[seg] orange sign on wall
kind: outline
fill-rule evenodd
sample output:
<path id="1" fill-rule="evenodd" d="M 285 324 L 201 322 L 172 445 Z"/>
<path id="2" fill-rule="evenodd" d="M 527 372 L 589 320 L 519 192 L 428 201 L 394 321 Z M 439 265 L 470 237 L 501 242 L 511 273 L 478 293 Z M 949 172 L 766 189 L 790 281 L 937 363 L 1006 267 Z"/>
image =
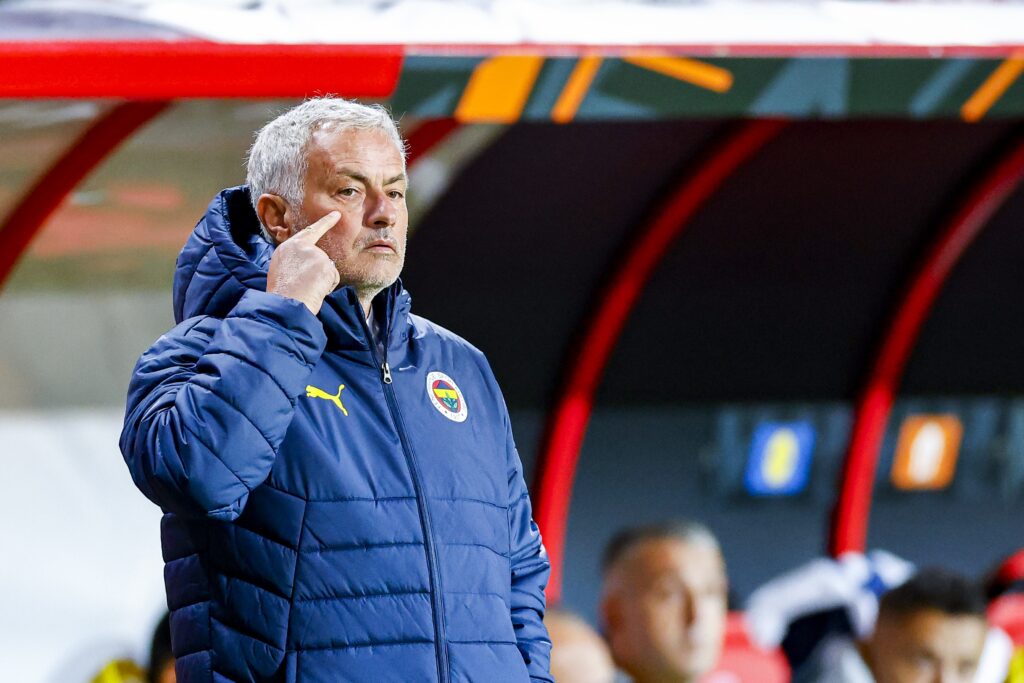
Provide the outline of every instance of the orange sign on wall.
<path id="1" fill-rule="evenodd" d="M 936 490 L 946 488 L 953 480 L 963 429 L 960 420 L 952 415 L 910 415 L 904 421 L 900 430 L 891 477 L 894 487 L 907 490 Z"/>

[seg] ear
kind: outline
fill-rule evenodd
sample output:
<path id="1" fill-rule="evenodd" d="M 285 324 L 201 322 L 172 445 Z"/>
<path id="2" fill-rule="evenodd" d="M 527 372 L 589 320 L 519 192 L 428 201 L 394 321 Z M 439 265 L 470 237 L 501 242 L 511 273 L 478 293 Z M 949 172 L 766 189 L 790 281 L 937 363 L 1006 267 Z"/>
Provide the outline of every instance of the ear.
<path id="1" fill-rule="evenodd" d="M 262 223 L 278 244 L 282 243 L 292 235 L 291 229 L 294 218 L 286 201 L 278 195 L 264 193 L 260 196 L 257 202 L 257 214 Z"/>

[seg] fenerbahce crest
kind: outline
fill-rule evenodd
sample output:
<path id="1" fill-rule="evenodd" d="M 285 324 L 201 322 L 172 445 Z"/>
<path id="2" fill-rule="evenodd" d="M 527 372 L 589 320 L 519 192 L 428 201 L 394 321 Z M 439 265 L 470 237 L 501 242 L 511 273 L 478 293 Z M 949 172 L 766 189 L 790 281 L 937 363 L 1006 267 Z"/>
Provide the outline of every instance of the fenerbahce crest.
<path id="1" fill-rule="evenodd" d="M 446 374 L 437 371 L 428 373 L 426 383 L 428 397 L 432 405 L 445 417 L 455 422 L 463 422 L 467 419 L 468 409 L 464 396 L 454 381 Z"/>

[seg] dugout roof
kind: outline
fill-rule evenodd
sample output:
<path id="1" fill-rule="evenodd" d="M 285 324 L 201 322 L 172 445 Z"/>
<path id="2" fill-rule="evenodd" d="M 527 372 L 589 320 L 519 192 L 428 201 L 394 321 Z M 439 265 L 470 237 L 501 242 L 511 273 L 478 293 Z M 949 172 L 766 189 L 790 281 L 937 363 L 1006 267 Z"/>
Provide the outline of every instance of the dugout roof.
<path id="1" fill-rule="evenodd" d="M 984 32 L 922 33 L 853 33 L 878 21 L 834 22 L 862 10 L 894 14 L 904 6 L 885 3 L 813 3 L 831 28 L 781 43 L 741 32 L 675 43 L 631 31 L 636 15 L 667 10 L 621 2 L 623 30 L 607 41 L 583 44 L 556 30 L 567 22 L 511 22 L 519 31 L 496 36 L 485 30 L 508 26 L 507 3 L 492 3 L 478 25 L 491 43 L 401 41 L 308 43 L 321 35 L 290 32 L 276 44 L 205 42 L 244 25 L 254 41 L 276 5 L 182 4 L 189 12 L 157 17 L 155 4 L 14 2 L 0 7 L 0 232 L 8 247 L 0 257 L 0 279 L 13 291 L 58 287 L 151 286 L 167 276 L 173 255 L 216 185 L 241 181 L 239 160 L 251 133 L 272 109 L 320 91 L 387 102 L 401 118 L 412 148 L 414 254 L 405 275 L 421 313 L 457 328 L 487 352 L 513 406 L 543 409 L 549 420 L 538 450 L 538 514 L 557 568 L 574 471 L 592 406 L 744 401 L 849 401 L 858 406 L 832 549 L 862 548 L 877 452 L 897 392 L 960 394 L 1022 393 L 1024 372 L 1017 350 L 1024 326 L 1006 299 L 1018 287 L 1024 174 L 1024 66 L 1014 4 L 979 5 L 974 18 L 1004 11 L 1006 21 L 984 21 Z M 427 3 L 396 3 L 363 25 L 414 17 Z M 712 6 L 696 3 L 671 16 L 680 37 Z M 308 26 L 314 3 L 299 3 L 282 25 Z M 363 11 L 336 2 L 321 13 Z M 205 34 L 192 20 L 212 13 Z M 719 27 L 735 5 L 720 5 Z"/>

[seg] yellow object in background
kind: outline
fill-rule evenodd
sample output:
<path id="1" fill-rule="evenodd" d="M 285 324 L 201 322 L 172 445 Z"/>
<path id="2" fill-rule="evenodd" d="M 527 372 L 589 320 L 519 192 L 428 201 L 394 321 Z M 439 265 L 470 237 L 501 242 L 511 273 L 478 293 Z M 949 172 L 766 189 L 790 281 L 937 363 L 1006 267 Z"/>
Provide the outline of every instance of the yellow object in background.
<path id="1" fill-rule="evenodd" d="M 778 488 L 783 486 L 790 481 L 795 473 L 800 453 L 800 445 L 797 437 L 792 429 L 782 428 L 775 432 L 769 440 L 766 449 L 766 454 L 762 466 L 762 475 L 766 483 L 771 487 Z"/>
<path id="2" fill-rule="evenodd" d="M 91 683 L 145 683 L 145 672 L 134 662 L 130 660 L 115 660 L 110 662 L 92 679 Z"/>
<path id="3" fill-rule="evenodd" d="M 1010 663 L 1009 672 L 1005 683 L 1024 683 L 1024 648 L 1019 648 L 1015 650 Z"/>

